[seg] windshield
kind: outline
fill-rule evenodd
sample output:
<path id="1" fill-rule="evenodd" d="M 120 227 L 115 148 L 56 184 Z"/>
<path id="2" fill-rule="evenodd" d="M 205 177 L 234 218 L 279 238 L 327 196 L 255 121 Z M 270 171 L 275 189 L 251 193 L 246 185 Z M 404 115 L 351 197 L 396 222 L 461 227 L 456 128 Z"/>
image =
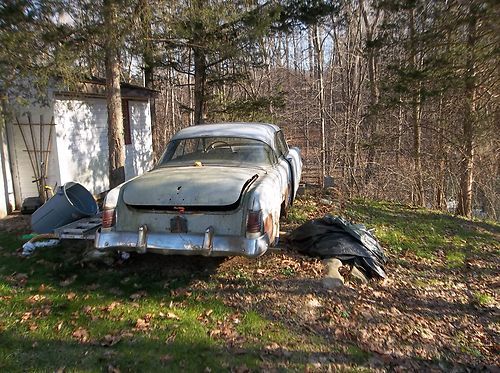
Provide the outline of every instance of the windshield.
<path id="1" fill-rule="evenodd" d="M 190 165 L 208 164 L 241 166 L 239 165 L 270 165 L 274 163 L 276 159 L 272 149 L 266 144 L 258 140 L 235 137 L 200 137 L 175 140 L 169 143 L 165 152 L 157 166 Z"/>

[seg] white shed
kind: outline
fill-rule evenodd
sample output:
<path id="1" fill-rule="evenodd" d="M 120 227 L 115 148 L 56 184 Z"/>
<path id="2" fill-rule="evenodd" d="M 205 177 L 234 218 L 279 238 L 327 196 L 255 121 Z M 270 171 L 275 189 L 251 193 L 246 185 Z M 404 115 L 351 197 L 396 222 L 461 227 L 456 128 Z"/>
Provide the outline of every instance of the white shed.
<path id="1" fill-rule="evenodd" d="M 0 217 L 13 209 L 19 209 L 25 198 L 39 196 L 31 162 L 43 162 L 47 159 L 46 185 L 53 187 L 71 181 L 76 181 L 84 186 L 96 196 L 109 189 L 108 168 L 107 109 L 105 95 L 105 81 L 96 79 L 80 84 L 77 92 L 49 90 L 47 105 L 12 106 L 5 108 L 4 124 L 0 129 Z M 127 180 L 146 171 L 151 167 L 153 158 L 150 107 L 150 99 L 156 93 L 146 88 L 123 83 L 121 87 L 126 149 L 125 176 Z"/>

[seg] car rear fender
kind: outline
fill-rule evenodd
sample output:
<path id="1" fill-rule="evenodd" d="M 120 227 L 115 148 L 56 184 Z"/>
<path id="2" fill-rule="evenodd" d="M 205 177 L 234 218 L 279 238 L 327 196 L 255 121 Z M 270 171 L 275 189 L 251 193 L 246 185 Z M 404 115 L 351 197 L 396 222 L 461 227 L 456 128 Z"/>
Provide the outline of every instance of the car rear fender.
<path id="1" fill-rule="evenodd" d="M 262 216 L 264 233 L 267 233 L 272 243 L 279 234 L 279 222 L 281 203 L 281 194 L 278 176 L 271 173 L 264 175 L 261 179 L 249 193 L 248 204 L 248 211 L 262 211 Z"/>

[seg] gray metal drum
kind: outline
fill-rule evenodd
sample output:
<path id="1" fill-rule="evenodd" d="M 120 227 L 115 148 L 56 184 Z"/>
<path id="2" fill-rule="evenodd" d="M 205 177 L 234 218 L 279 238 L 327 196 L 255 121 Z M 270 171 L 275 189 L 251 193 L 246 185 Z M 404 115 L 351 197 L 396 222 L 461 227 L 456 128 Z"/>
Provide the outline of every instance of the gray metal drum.
<path id="1" fill-rule="evenodd" d="M 31 215 L 31 226 L 33 231 L 37 233 L 51 233 L 57 228 L 65 225 L 82 218 L 92 216 L 96 214 L 98 210 L 97 204 L 91 193 L 79 183 L 69 182 L 58 188 L 57 193 Z"/>

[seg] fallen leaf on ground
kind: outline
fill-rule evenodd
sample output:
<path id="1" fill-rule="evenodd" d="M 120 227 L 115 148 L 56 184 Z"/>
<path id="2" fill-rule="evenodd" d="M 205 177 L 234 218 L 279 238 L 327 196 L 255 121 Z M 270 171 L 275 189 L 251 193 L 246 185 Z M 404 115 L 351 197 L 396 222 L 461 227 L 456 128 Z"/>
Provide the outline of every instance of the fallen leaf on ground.
<path id="1" fill-rule="evenodd" d="M 27 302 L 32 304 L 45 300 L 46 298 L 45 296 L 37 294 L 36 294 L 27 298 Z"/>
<path id="2" fill-rule="evenodd" d="M 170 344 L 171 343 L 175 340 L 176 336 L 177 333 L 174 330 L 167 338 L 165 342 L 166 344 Z"/>
<path id="3" fill-rule="evenodd" d="M 118 306 L 122 304 L 120 303 L 115 301 L 109 304 L 109 305 L 102 308 L 101 307 L 101 311 L 108 312 L 112 311 L 113 310 Z"/>
<path id="4" fill-rule="evenodd" d="M 61 330 L 64 323 L 64 321 L 60 321 L 56 326 L 56 330 L 59 331 Z"/>
<path id="5" fill-rule="evenodd" d="M 79 341 L 83 343 L 87 342 L 89 339 L 89 334 L 87 330 L 81 327 L 78 327 L 72 334 L 72 336 Z"/>
<path id="6" fill-rule="evenodd" d="M 142 298 L 146 296 L 148 294 L 144 291 L 140 291 L 130 295 L 130 297 L 129 298 L 134 301 Z"/>
<path id="7" fill-rule="evenodd" d="M 15 285 L 15 286 L 22 287 L 25 285 L 28 279 L 28 275 L 25 273 L 15 273 L 10 276 L 6 276 L 6 280 Z"/>
<path id="8" fill-rule="evenodd" d="M 167 312 L 166 317 L 167 318 L 169 319 L 180 320 L 180 317 L 175 314 L 176 313 L 171 312 Z"/>
<path id="9" fill-rule="evenodd" d="M 160 361 L 163 363 L 168 362 L 172 360 L 173 360 L 173 356 L 168 354 L 166 354 L 161 356 L 160 357 Z"/>
<path id="10" fill-rule="evenodd" d="M 119 373 L 121 372 L 119 368 L 116 366 L 114 366 L 110 364 L 111 365 L 108 365 L 107 369 L 108 373 Z"/>
<path id="11" fill-rule="evenodd" d="M 33 315 L 32 312 L 25 312 L 21 317 L 21 323 L 30 319 L 32 316 Z"/>
<path id="12" fill-rule="evenodd" d="M 101 346 L 105 346 L 110 347 L 116 344 L 121 340 L 121 336 L 119 335 L 115 335 L 107 334 L 109 335 L 105 335 L 101 342 L 100 341 Z"/>
<path id="13" fill-rule="evenodd" d="M 250 370 L 244 363 L 243 365 L 236 367 L 231 368 L 231 373 L 246 373 L 250 372 Z"/>
<path id="14" fill-rule="evenodd" d="M 148 328 L 149 328 L 150 324 L 148 320 L 147 322 L 145 319 L 140 318 L 138 319 L 137 320 L 134 328 L 138 330 L 144 330 Z"/>
<path id="15" fill-rule="evenodd" d="M 76 293 L 72 292 L 71 292 L 66 295 L 66 296 L 68 300 L 72 300 L 76 298 Z"/>
<path id="16" fill-rule="evenodd" d="M 78 276 L 76 274 L 60 282 L 59 285 L 65 287 L 70 285 L 75 281 Z"/>

